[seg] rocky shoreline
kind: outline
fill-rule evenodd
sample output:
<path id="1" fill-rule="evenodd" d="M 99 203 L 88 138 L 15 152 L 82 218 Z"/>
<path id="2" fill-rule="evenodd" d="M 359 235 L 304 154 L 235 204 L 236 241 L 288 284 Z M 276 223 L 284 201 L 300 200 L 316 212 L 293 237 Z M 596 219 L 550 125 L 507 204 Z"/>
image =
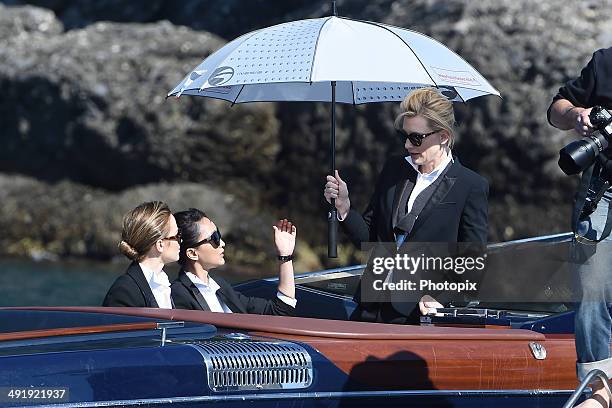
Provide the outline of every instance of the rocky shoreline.
<path id="1" fill-rule="evenodd" d="M 227 246 L 226 251 L 228 260 L 234 261 L 233 269 L 252 273 L 261 272 L 261 268 L 276 272 L 272 225 L 275 220 L 271 214 L 246 207 L 238 198 L 207 185 L 195 183 L 163 183 L 140 186 L 114 193 L 66 181 L 48 184 L 26 176 L 0 174 L 0 200 L 3 204 L 0 219 L 3 233 L 0 237 L 1 255 L 15 257 L 27 257 L 37 260 L 56 261 L 71 258 L 83 258 L 105 261 L 121 258 L 116 246 L 120 240 L 122 216 L 137 203 L 154 200 L 164 200 L 174 212 L 192 207 L 204 209 L 220 228 Z M 306 242 L 301 242 L 298 248 L 299 262 L 298 267 L 303 270 L 318 269 L 321 265 Z"/>

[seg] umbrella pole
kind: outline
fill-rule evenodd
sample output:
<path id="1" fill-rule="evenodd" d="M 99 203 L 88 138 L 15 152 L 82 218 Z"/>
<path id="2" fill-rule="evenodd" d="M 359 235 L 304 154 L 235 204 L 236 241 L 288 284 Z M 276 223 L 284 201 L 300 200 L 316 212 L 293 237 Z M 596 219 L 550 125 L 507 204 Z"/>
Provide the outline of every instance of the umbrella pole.
<path id="1" fill-rule="evenodd" d="M 337 231 L 338 227 L 337 210 L 335 206 L 335 199 L 331 198 L 331 207 L 328 216 L 328 258 L 337 258 Z M 336 145 L 335 136 L 335 115 L 336 93 L 336 81 L 331 81 L 331 91 L 332 95 L 331 112 L 331 127 L 330 150 L 330 173 L 333 177 L 335 174 L 335 143 Z"/>

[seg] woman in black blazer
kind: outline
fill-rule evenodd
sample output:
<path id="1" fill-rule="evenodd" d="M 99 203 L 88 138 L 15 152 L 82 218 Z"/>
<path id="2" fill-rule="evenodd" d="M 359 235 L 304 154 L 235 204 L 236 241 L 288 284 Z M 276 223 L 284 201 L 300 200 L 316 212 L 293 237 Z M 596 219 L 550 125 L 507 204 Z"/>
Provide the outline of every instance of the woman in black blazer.
<path id="1" fill-rule="evenodd" d="M 451 150 L 454 140 L 454 115 L 452 103 L 435 89 L 419 89 L 408 95 L 400 105 L 401 112 L 396 119 L 395 126 L 407 152 L 402 156 L 390 158 L 385 164 L 376 184 L 374 192 L 364 213 L 360 214 L 351 207 L 347 186 L 336 171 L 335 176 L 327 176 L 324 195 L 328 202 L 333 198 L 343 228 L 358 247 L 365 242 L 389 242 L 399 244 L 405 242 L 472 242 L 484 245 L 487 240 L 487 211 L 488 183 L 483 177 L 461 165 L 457 157 L 453 157 Z M 362 302 L 359 288 L 355 298 L 359 305 L 352 317 L 356 319 L 383 322 L 413 323 L 418 321 L 418 311 L 425 314 L 442 305 L 430 299 L 421 301 L 418 306 L 406 313 L 405 306 Z M 368 281 L 373 277 L 364 275 L 361 284 Z"/>
<path id="2" fill-rule="evenodd" d="M 293 315 L 296 306 L 292 258 L 295 245 L 296 229 L 288 220 L 279 221 L 274 227 L 275 242 L 280 263 L 279 280 L 277 296 L 272 299 L 265 299 L 246 296 L 235 290 L 224 280 L 218 276 L 212 277 L 208 274 L 211 270 L 225 264 L 224 251 L 225 244 L 217 227 L 202 211 L 194 208 L 174 214 L 181 232 L 182 240 L 179 262 L 182 267 L 177 280 L 172 283 L 172 297 L 177 308 L 229 313 L 243 313 L 277 315 Z"/>
<path id="3" fill-rule="evenodd" d="M 119 244 L 119 250 L 132 261 L 125 274 L 119 276 L 108 291 L 103 302 L 103 306 L 115 306 L 165 308 L 172 308 L 169 278 L 163 270 L 164 265 L 178 260 L 180 236 L 175 218 L 166 204 L 158 201 L 141 204 L 126 214 L 123 220 L 122 240 Z"/>

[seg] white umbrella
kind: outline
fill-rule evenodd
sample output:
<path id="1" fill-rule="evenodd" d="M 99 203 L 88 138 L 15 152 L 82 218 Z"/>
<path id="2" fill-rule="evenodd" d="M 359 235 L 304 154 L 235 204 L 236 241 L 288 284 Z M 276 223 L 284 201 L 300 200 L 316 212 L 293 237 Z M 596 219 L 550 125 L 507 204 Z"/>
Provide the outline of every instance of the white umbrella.
<path id="1" fill-rule="evenodd" d="M 193 95 L 222 99 L 235 103 L 266 101 L 311 101 L 332 102 L 331 153 L 331 175 L 335 169 L 335 102 L 357 104 L 379 102 L 401 101 L 412 90 L 424 87 L 436 87 L 452 101 L 465 101 L 483 95 L 501 95 L 475 69 L 458 55 L 436 40 L 417 32 L 379 23 L 334 16 L 289 22 L 250 32 L 232 41 L 209 56 L 179 83 L 167 96 Z M 332 203 L 329 219 L 330 224 L 329 257 L 336 257 L 336 210 Z"/>

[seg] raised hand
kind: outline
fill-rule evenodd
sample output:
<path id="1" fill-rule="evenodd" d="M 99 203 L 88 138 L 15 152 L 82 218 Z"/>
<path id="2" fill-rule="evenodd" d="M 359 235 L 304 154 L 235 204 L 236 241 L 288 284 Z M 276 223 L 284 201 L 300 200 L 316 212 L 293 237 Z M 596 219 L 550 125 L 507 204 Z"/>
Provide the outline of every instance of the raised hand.
<path id="1" fill-rule="evenodd" d="M 292 255 L 295 247 L 296 232 L 296 228 L 291 222 L 286 219 L 279 220 L 273 227 L 275 243 L 278 254 L 282 256 L 287 256 Z"/>

